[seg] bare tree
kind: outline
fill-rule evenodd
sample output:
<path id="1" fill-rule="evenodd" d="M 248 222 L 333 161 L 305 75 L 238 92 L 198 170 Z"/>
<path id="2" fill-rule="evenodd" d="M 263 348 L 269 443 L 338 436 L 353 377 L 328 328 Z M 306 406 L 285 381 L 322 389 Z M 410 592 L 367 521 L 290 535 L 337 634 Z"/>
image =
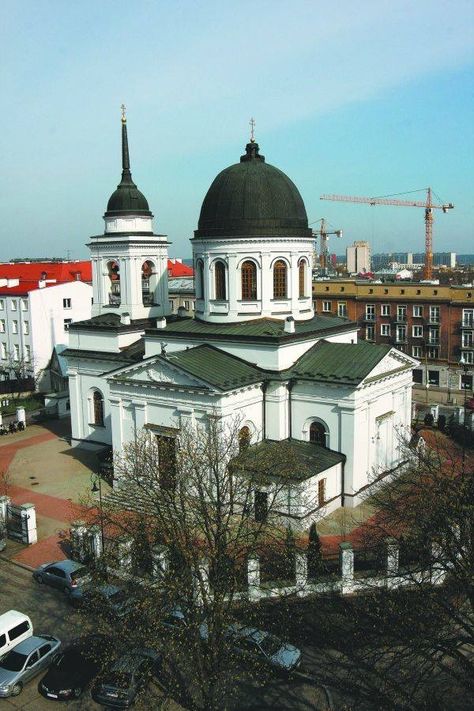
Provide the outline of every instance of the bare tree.
<path id="1" fill-rule="evenodd" d="M 133 625 L 133 635 L 151 646 L 164 637 L 172 683 L 190 708 L 212 710 L 226 708 L 226 691 L 238 682 L 238 674 L 228 646 L 228 626 L 233 622 L 236 606 L 240 606 L 240 614 L 245 611 L 247 560 L 271 545 L 280 544 L 284 551 L 293 545 L 291 533 L 287 532 L 287 511 L 302 504 L 302 491 L 289 488 L 285 480 L 296 466 L 291 442 L 281 443 L 277 463 L 241 437 L 239 421 L 226 422 L 218 417 L 210 417 L 200 424 L 186 425 L 175 431 L 143 432 L 126 449 L 114 468 L 119 487 L 105 500 L 101 514 L 103 526 L 131 540 L 129 554 L 134 572 L 149 573 L 152 566 L 156 569 L 159 555 L 166 559 L 159 587 L 148 586 L 141 596 L 140 612 Z M 185 626 L 181 635 L 173 637 L 162 630 L 167 611 L 180 606 L 185 616 Z"/>

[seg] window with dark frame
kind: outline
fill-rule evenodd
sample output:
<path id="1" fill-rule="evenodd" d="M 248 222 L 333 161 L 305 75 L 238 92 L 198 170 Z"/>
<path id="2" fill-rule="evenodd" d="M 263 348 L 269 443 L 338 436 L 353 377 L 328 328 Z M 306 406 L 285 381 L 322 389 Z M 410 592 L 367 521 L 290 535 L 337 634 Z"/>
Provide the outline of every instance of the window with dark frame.
<path id="1" fill-rule="evenodd" d="M 299 269 L 298 275 L 299 277 L 299 298 L 305 298 L 305 286 L 306 266 L 306 262 L 303 258 L 302 260 L 300 260 L 298 269 Z"/>
<path id="2" fill-rule="evenodd" d="M 215 265 L 215 298 L 218 300 L 226 300 L 226 269 L 224 263 L 218 260 Z"/>
<path id="3" fill-rule="evenodd" d="M 241 451 L 246 448 L 250 445 L 251 437 L 251 433 L 249 427 L 245 425 L 240 430 L 238 435 L 239 445 L 239 450 Z"/>
<path id="4" fill-rule="evenodd" d="M 312 422 L 310 426 L 309 433 L 310 442 L 326 447 L 326 430 L 323 424 L 319 422 Z"/>
<path id="5" fill-rule="evenodd" d="M 282 260 L 278 260 L 275 264 L 273 270 L 273 298 L 276 299 L 283 298 L 287 298 L 287 267 L 286 263 Z"/>
<path id="6" fill-rule="evenodd" d="M 321 479 L 318 483 L 318 504 L 319 506 L 323 506 L 325 504 L 326 500 L 326 479 Z"/>
<path id="7" fill-rule="evenodd" d="M 93 394 L 93 424 L 101 426 L 104 426 L 104 402 L 102 394 L 96 390 Z"/>
<path id="8" fill-rule="evenodd" d="M 158 460 L 160 484 L 163 489 L 174 490 L 176 483 L 176 437 L 157 433 L 156 438 L 158 449 Z"/>
<path id="9" fill-rule="evenodd" d="M 242 300 L 247 301 L 256 300 L 257 296 L 256 280 L 256 266 L 254 262 L 247 260 L 242 264 L 241 269 Z"/>
<path id="10" fill-rule="evenodd" d="M 268 494 L 265 492 L 255 491 L 255 505 L 254 503 L 255 521 L 258 523 L 262 523 L 266 522 L 268 515 Z"/>

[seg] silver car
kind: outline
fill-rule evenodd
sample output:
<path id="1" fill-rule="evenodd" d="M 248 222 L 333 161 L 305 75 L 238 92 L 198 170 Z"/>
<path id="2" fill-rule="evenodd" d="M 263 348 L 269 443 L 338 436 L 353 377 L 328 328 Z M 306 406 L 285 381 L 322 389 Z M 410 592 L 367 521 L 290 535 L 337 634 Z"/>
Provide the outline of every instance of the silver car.
<path id="1" fill-rule="evenodd" d="M 244 626 L 245 625 L 237 624 L 230 625 L 226 632 L 226 636 L 230 642 L 233 648 L 238 654 L 247 655 L 252 658 L 261 660 L 275 669 L 281 671 L 290 672 L 299 666 L 301 659 L 301 651 L 294 646 L 281 640 L 276 636 L 261 630 Z"/>
<path id="2" fill-rule="evenodd" d="M 72 560 L 68 559 L 52 563 L 40 565 L 32 574 L 33 578 L 37 583 L 49 585 L 69 594 L 76 588 L 89 582 L 90 576 L 88 569 L 82 564 Z"/>
<path id="3" fill-rule="evenodd" d="M 48 667 L 62 643 L 55 637 L 47 635 L 32 636 L 15 646 L 0 662 L 0 698 L 19 695 L 25 683 Z"/>

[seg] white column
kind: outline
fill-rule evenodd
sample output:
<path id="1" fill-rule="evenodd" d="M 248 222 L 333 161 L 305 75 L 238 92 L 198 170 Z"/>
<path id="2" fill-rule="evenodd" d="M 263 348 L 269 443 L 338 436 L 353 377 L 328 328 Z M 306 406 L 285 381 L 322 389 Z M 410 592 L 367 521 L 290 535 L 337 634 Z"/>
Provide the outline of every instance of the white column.
<path id="1" fill-rule="evenodd" d="M 80 390 L 80 378 L 77 370 L 69 368 L 68 371 L 68 378 L 71 418 L 71 433 L 73 439 L 81 440 L 84 436 L 83 425 L 83 406 L 87 406 L 87 399 L 82 400 Z"/>
<path id="2" fill-rule="evenodd" d="M 111 422 L 112 446 L 114 451 L 121 452 L 123 447 L 122 407 L 122 403 L 120 398 L 113 399 L 109 398 Z"/>
<path id="3" fill-rule="evenodd" d="M 342 581 L 341 594 L 348 594 L 353 592 L 354 584 L 354 554 L 352 545 L 346 542 L 339 544 L 340 568 Z"/>
<path id="4" fill-rule="evenodd" d="M 229 313 L 229 318 L 233 320 L 237 318 L 237 314 L 239 310 L 237 301 L 240 299 L 240 290 L 241 288 L 239 280 L 239 272 L 237 269 L 237 253 L 228 254 L 228 291 Z"/>
<path id="5" fill-rule="evenodd" d="M 248 594 L 250 602 L 251 601 L 260 599 L 260 568 L 259 559 L 255 557 L 248 558 L 247 567 Z"/>
<path id="6" fill-rule="evenodd" d="M 22 531 L 23 535 L 22 539 L 23 543 L 30 545 L 37 543 L 37 533 L 36 518 L 35 505 L 31 503 L 25 503 L 20 506 L 20 513 L 22 521 Z"/>

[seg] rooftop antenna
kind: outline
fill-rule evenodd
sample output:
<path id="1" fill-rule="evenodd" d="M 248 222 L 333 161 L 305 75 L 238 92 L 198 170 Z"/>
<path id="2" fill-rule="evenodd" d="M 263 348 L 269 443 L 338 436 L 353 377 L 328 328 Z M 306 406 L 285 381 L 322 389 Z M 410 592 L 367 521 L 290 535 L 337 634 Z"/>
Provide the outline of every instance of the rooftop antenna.
<path id="1" fill-rule="evenodd" d="M 122 103 L 121 108 L 121 117 L 122 123 L 126 123 L 126 108 L 125 104 Z"/>

